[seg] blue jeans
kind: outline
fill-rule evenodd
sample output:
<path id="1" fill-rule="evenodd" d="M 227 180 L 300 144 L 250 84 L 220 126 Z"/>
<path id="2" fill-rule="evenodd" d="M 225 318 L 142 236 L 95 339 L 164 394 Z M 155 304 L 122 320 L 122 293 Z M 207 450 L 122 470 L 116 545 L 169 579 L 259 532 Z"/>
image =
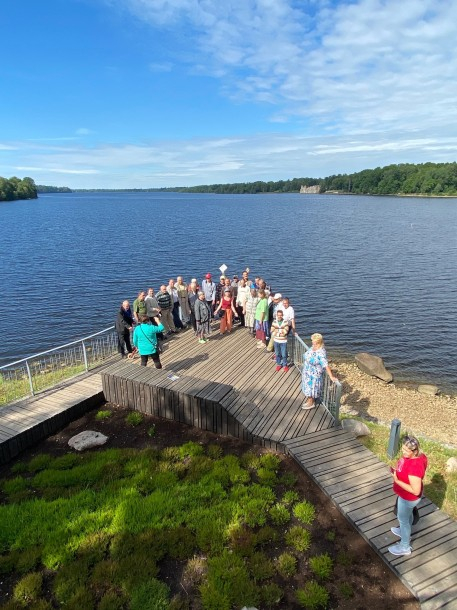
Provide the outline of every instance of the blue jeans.
<path id="1" fill-rule="evenodd" d="M 408 548 L 410 547 L 411 531 L 413 516 L 413 508 L 419 504 L 421 497 L 413 501 L 408 501 L 398 496 L 397 517 L 400 525 L 401 541 L 400 543 L 402 547 Z"/>
<path id="2" fill-rule="evenodd" d="M 279 343 L 275 341 L 274 344 L 274 348 L 276 357 L 276 361 L 277 365 L 284 366 L 284 368 L 287 364 L 287 343 Z"/>

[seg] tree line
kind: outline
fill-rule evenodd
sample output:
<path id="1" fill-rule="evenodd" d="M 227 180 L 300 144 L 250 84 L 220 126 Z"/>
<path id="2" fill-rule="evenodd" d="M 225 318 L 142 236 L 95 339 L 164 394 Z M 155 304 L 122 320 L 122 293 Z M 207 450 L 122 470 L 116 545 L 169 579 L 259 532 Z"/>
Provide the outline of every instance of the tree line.
<path id="1" fill-rule="evenodd" d="M 12 177 L 8 179 L 0 177 L 0 201 L 7 201 L 27 199 L 33 199 L 37 198 L 37 188 L 32 178 L 27 177 L 20 179 L 16 177 Z"/>

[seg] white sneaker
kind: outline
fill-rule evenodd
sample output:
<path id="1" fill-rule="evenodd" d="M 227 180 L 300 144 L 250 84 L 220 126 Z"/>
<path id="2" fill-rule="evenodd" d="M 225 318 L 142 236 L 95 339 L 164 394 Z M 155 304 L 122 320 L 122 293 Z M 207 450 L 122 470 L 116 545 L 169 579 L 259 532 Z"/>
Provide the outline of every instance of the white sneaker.
<path id="1" fill-rule="evenodd" d="M 401 532 L 399 527 L 392 527 L 391 530 L 392 533 L 396 536 L 401 538 Z"/>
<path id="2" fill-rule="evenodd" d="M 388 551 L 392 554 L 396 556 L 409 556 L 411 553 L 411 547 L 403 547 L 400 543 L 396 543 L 398 544 L 388 547 Z"/>

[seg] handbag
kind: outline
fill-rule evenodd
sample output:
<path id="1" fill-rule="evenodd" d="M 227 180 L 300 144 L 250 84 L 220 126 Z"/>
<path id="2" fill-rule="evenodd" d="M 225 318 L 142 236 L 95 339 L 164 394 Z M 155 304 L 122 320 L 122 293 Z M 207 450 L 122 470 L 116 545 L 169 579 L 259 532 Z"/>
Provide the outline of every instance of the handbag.
<path id="1" fill-rule="evenodd" d="M 256 339 L 263 342 L 267 339 L 266 338 L 265 332 L 263 328 L 261 328 L 256 330 Z"/>
<path id="2" fill-rule="evenodd" d="M 413 518 L 412 525 L 416 525 L 419 522 L 420 518 L 420 514 L 418 509 L 416 505 L 413 509 Z M 395 504 L 393 511 L 394 515 L 397 516 L 398 508 L 398 496 L 397 496 Z"/>

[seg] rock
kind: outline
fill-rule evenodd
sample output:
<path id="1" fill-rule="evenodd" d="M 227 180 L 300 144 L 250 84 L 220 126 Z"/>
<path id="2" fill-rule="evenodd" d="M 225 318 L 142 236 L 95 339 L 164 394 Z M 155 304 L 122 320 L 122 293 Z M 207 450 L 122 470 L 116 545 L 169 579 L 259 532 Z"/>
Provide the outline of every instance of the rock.
<path id="1" fill-rule="evenodd" d="M 103 434 L 99 432 L 93 431 L 84 431 L 69 439 L 68 445 L 78 451 L 80 451 L 105 444 L 108 439 L 108 437 Z"/>
<path id="2" fill-rule="evenodd" d="M 392 382 L 393 378 L 392 374 L 386 370 L 382 359 L 378 356 L 364 352 L 356 354 L 355 359 L 357 366 L 365 373 L 369 375 L 374 376 L 388 383 Z"/>
<path id="3" fill-rule="evenodd" d="M 365 436 L 369 436 L 371 433 L 368 427 L 364 423 L 357 420 L 349 419 L 343 419 L 341 423 L 344 430 L 348 431 L 353 433 L 355 437 Z"/>
<path id="4" fill-rule="evenodd" d="M 417 389 L 419 393 L 426 394 L 431 396 L 435 396 L 439 393 L 439 389 L 437 386 L 430 384 L 421 384 L 423 385 L 419 385 Z"/>
<path id="5" fill-rule="evenodd" d="M 452 457 L 448 459 L 446 463 L 446 472 L 457 472 L 457 458 L 453 457 Z"/>

